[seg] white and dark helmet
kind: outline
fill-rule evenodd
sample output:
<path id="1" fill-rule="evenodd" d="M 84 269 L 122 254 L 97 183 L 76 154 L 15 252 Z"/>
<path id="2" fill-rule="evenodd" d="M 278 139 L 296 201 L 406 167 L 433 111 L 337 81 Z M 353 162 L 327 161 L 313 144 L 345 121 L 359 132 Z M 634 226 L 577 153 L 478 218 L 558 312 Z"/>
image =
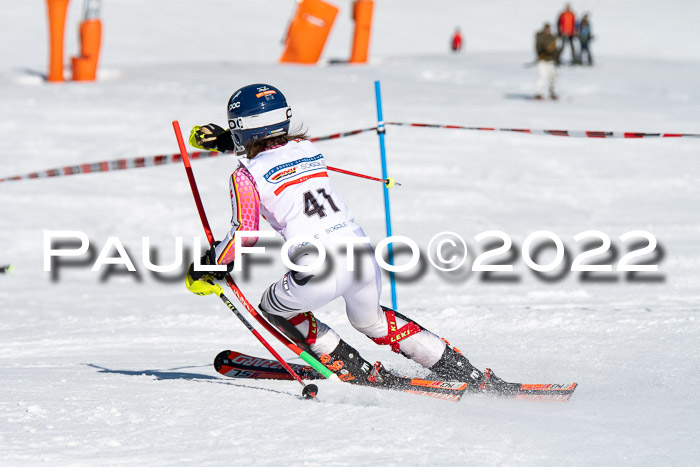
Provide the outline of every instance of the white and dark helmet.
<path id="1" fill-rule="evenodd" d="M 292 114 L 291 107 L 289 107 L 283 94 L 273 86 L 265 84 L 251 84 L 238 89 L 230 98 L 228 104 L 228 119 L 236 154 L 245 154 L 249 143 L 255 140 L 288 134 Z"/>

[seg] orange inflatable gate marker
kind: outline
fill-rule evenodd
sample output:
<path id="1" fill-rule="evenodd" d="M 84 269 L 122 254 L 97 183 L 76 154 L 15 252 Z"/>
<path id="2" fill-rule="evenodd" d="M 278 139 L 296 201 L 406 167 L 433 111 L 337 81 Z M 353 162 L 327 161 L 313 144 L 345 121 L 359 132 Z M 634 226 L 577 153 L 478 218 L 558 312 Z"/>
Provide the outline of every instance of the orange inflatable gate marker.
<path id="1" fill-rule="evenodd" d="M 87 19 L 80 24 L 81 57 L 72 57 L 73 80 L 78 81 L 94 81 L 96 78 L 96 73 L 101 43 L 102 25 L 100 19 Z"/>
<path id="2" fill-rule="evenodd" d="M 285 43 L 286 47 L 279 62 L 288 63 L 316 64 L 319 59 L 338 12 L 338 7 L 321 0 L 303 0 L 298 6 L 293 19 L 290 24 Z"/>
<path id="3" fill-rule="evenodd" d="M 51 82 L 60 82 L 64 81 L 63 72 L 63 66 L 64 38 L 66 14 L 69 0 L 46 0 L 48 13 L 49 31 L 49 70 L 47 76 L 47 80 Z"/>
<path id="4" fill-rule="evenodd" d="M 368 54 L 370 37 L 374 2 L 373 0 L 356 0 L 353 5 L 353 18 L 355 22 L 355 26 L 352 50 L 351 54 L 350 63 L 366 63 L 368 58 Z"/>

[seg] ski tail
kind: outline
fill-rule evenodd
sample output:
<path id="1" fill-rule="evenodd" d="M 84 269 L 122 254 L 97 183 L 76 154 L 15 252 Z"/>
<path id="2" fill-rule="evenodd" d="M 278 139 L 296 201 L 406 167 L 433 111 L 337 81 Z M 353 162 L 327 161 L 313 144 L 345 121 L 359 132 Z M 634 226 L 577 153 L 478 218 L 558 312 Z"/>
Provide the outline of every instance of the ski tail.
<path id="1" fill-rule="evenodd" d="M 264 379 L 293 380 L 292 376 L 288 373 L 280 363 L 274 360 L 246 355 L 241 353 L 229 350 L 226 350 L 219 353 L 214 360 L 214 366 L 217 372 L 228 377 L 255 379 Z M 290 363 L 291 368 L 304 380 L 310 380 L 323 379 L 323 377 L 310 366 Z"/>

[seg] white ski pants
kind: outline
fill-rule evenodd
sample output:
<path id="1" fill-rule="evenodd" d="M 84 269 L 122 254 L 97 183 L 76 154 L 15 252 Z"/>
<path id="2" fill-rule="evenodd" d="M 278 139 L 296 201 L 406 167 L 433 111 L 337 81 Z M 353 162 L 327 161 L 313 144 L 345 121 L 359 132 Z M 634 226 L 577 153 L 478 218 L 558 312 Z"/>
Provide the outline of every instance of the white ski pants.
<path id="1" fill-rule="evenodd" d="M 387 316 L 379 304 L 381 285 L 380 269 L 374 257 L 374 250 L 368 245 L 355 245 L 354 271 L 347 271 L 348 257 L 344 254 L 345 246 L 339 248 L 342 253 L 336 253 L 338 246 L 325 242 L 327 253 L 326 269 L 318 272 L 288 272 L 278 281 L 272 284 L 263 295 L 261 302 L 262 309 L 268 313 L 280 316 L 289 321 L 302 313 L 315 310 L 342 296 L 345 302 L 347 317 L 354 328 L 371 338 L 388 336 Z M 399 342 L 401 352 L 425 367 L 429 367 L 435 364 L 443 354 L 445 344 L 437 335 L 424 330 Z M 310 344 L 311 350 L 318 355 L 327 354 L 333 351 L 341 339 L 336 332 L 316 318 L 317 329 L 315 342 Z M 312 265 L 316 259 L 316 254 L 308 254 L 309 250 L 301 249 L 295 253 L 290 253 L 290 259 L 297 265 Z M 309 321 L 305 320 L 295 326 L 303 336 L 309 336 Z M 408 323 L 397 316 L 396 321 L 399 328 Z M 354 232 L 355 236 L 364 236 L 363 232 L 359 229 Z"/>
<path id="2" fill-rule="evenodd" d="M 556 91 L 557 71 L 554 61 L 539 60 L 536 67 L 537 69 L 536 95 L 542 96 L 544 95 L 545 87 L 548 85 L 550 96 L 556 96 Z"/>

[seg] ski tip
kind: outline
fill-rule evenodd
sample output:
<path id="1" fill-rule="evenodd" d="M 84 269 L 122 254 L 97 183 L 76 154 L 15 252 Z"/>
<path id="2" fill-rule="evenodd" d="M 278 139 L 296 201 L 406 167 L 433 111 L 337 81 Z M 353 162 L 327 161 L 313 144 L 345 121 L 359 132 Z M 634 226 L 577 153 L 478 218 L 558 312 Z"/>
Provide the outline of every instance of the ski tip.
<path id="1" fill-rule="evenodd" d="M 538 391 L 545 391 L 549 392 L 562 391 L 560 392 L 569 391 L 574 391 L 578 384 L 579 383 L 572 383 L 568 384 L 521 384 L 521 390 Z"/>
<path id="2" fill-rule="evenodd" d="M 566 402 L 570 399 L 578 385 L 576 382 L 568 384 L 523 384 L 518 392 L 514 394 L 515 398 L 520 399 L 559 402 Z"/>

